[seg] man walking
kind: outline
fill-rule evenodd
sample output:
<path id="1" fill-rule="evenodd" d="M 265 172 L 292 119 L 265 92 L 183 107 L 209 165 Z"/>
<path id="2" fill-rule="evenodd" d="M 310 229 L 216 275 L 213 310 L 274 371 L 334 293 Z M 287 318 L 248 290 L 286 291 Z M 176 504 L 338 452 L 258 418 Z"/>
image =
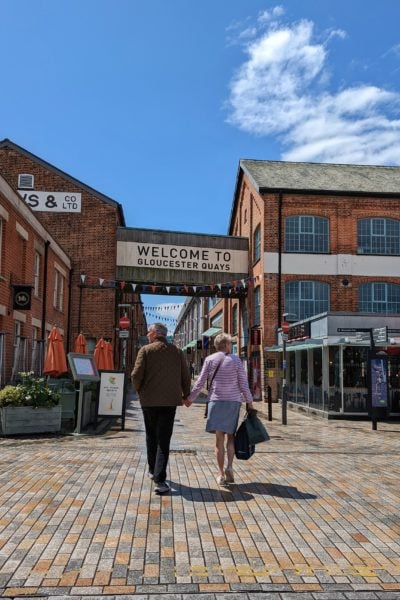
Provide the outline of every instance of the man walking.
<path id="1" fill-rule="evenodd" d="M 166 473 L 169 455 L 170 441 L 172 437 L 176 407 L 183 404 L 190 405 L 186 399 L 190 392 L 190 373 L 182 351 L 174 345 L 167 342 L 167 327 L 160 323 L 155 323 L 149 326 L 147 334 L 149 344 L 141 348 L 138 354 L 132 374 L 132 382 L 138 394 L 143 413 L 146 435 L 147 454 L 149 473 L 156 485 L 155 492 L 161 494 L 168 492 L 170 488 L 166 481 Z"/>

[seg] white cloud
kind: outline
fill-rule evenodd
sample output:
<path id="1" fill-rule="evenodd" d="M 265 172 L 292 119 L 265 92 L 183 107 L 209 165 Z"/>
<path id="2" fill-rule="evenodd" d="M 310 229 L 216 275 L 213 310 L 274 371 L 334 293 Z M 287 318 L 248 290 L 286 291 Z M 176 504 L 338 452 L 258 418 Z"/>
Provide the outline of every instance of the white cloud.
<path id="1" fill-rule="evenodd" d="M 305 20 L 288 25 L 270 22 L 271 12 L 262 16 L 264 23 L 268 21 L 267 30 L 259 33 L 257 38 L 245 46 L 247 57 L 231 81 L 229 103 L 230 107 L 229 122 L 247 132 L 259 136 L 277 135 L 282 142 L 284 149 L 281 158 L 288 160 L 378 164 L 400 164 L 400 117 L 399 113 L 400 95 L 372 85 L 359 85 L 335 91 L 329 90 L 328 41 L 335 37 L 343 38 L 346 34 L 341 30 L 330 30 L 324 42 L 316 42 L 311 20 Z"/>
<path id="2" fill-rule="evenodd" d="M 259 14 L 257 19 L 259 23 L 266 23 L 276 19 L 281 16 L 285 13 L 285 9 L 281 5 L 277 5 L 270 10 L 265 10 L 259 13 Z"/>

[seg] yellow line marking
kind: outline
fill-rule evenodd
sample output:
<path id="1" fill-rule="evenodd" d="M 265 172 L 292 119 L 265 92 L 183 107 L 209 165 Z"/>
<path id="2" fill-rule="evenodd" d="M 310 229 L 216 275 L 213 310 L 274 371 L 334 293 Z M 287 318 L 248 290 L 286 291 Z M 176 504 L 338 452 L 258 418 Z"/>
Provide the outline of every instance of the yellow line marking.
<path id="1" fill-rule="evenodd" d="M 331 577 L 346 576 L 356 576 L 365 578 L 374 577 L 380 577 L 378 571 L 384 571 L 392 575 L 400 575 L 399 566 L 388 564 L 373 568 L 366 565 L 351 565 L 341 566 L 336 564 L 315 566 L 296 564 L 290 567 L 277 564 L 273 565 L 262 565 L 258 566 L 244 565 L 188 565 L 186 569 L 179 568 L 179 574 L 175 567 L 175 575 L 187 575 L 194 577 L 207 577 L 218 574 L 235 574 L 240 577 L 269 577 L 273 575 L 283 575 L 292 573 L 300 577 L 311 577 L 323 573 Z"/>

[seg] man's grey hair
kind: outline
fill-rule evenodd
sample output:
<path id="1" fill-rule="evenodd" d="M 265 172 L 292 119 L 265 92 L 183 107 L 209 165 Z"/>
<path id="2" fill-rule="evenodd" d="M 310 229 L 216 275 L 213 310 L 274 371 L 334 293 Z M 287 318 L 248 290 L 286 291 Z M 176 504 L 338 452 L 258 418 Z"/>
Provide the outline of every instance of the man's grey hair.
<path id="1" fill-rule="evenodd" d="M 164 324 L 160 323 L 153 323 L 149 326 L 149 330 L 153 331 L 154 332 L 156 336 L 163 337 L 167 337 L 168 329 Z"/>
<path id="2" fill-rule="evenodd" d="M 221 351 L 226 349 L 228 345 L 232 342 L 232 339 L 230 335 L 226 333 L 219 333 L 215 338 L 214 343 L 216 350 Z"/>

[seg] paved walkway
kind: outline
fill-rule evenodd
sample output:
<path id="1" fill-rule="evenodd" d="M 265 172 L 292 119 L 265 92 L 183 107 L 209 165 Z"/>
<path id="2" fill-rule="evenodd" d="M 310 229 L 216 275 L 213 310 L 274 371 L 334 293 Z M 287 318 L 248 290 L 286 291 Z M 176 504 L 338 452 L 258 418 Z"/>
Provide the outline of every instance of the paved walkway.
<path id="1" fill-rule="evenodd" d="M 204 433 L 203 405 L 178 409 L 170 462 L 171 494 L 161 497 L 154 494 L 152 481 L 147 477 L 141 412 L 133 396 L 124 432 L 115 429 L 100 437 L 0 438 L 0 595 L 7 597 L 97 597 L 141 600 L 155 598 L 210 600 L 285 599 L 400 598 L 400 424 L 380 424 L 375 432 L 367 422 L 330 422 L 314 420 L 289 411 L 287 427 L 281 425 L 278 406 L 274 405 L 274 420 L 267 424 L 272 441 L 257 446 L 256 454 L 247 462 L 235 461 L 236 484 L 229 489 L 216 485 L 212 435 Z"/>

